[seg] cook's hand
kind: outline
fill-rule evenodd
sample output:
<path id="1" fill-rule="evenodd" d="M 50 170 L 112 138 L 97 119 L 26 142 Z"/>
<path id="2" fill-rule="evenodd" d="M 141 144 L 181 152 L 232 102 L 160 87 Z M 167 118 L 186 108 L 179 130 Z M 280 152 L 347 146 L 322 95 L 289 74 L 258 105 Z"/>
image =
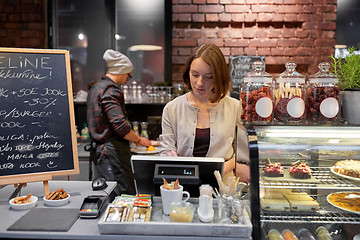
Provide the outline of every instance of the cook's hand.
<path id="1" fill-rule="evenodd" d="M 243 182 L 248 183 L 250 182 L 250 169 L 248 165 L 244 164 L 242 164 L 238 163 L 236 167 L 236 176 L 240 178 L 238 179 Z"/>
<path id="2" fill-rule="evenodd" d="M 177 151 L 171 150 L 165 154 L 168 156 L 177 156 L 179 155 L 175 152 Z"/>
<path id="3" fill-rule="evenodd" d="M 141 142 L 137 143 L 137 146 L 141 145 L 142 146 L 149 147 L 151 145 L 151 141 L 149 139 L 142 137 L 140 137 L 140 141 Z"/>

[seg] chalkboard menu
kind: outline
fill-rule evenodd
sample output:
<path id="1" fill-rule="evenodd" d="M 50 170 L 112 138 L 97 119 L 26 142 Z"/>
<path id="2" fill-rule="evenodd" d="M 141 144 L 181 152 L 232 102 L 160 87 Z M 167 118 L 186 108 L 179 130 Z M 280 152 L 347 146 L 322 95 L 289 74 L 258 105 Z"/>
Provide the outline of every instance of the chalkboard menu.
<path id="1" fill-rule="evenodd" d="M 65 50 L 13 49 L 15 48 L 0 48 L 0 170 L 0 184 L 6 184 L 45 180 L 54 176 L 75 174 L 79 173 L 74 114 L 71 80 L 69 52 Z"/>
<path id="2" fill-rule="evenodd" d="M 251 71 L 252 71 L 251 66 L 253 62 L 257 61 L 261 61 L 265 64 L 265 56 L 244 56 L 239 55 L 235 56 L 230 56 L 229 59 L 230 71 L 230 75 L 232 80 L 232 84 L 233 88 L 232 93 L 233 96 L 238 98 L 240 87 L 243 81 L 243 78 L 245 74 Z"/>

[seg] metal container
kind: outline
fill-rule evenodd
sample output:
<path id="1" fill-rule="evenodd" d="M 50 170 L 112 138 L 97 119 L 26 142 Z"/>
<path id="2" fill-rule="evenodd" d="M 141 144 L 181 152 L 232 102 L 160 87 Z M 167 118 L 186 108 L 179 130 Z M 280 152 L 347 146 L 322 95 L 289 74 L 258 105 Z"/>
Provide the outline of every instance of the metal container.
<path id="1" fill-rule="evenodd" d="M 98 226 L 100 234 L 117 234 L 136 235 L 159 236 L 185 236 L 204 237 L 235 238 L 240 240 L 251 239 L 252 229 L 252 225 L 249 217 L 247 211 L 244 211 L 244 213 L 237 223 L 220 223 L 216 217 L 212 222 L 204 223 L 200 221 L 197 215 L 197 211 L 195 211 L 192 223 L 172 222 L 170 221 L 170 217 L 162 213 L 161 197 L 153 197 L 151 218 L 149 222 L 105 222 L 107 210 L 103 215 L 99 221 Z M 189 202 L 195 205 L 196 209 L 198 206 L 198 198 L 190 198 Z M 218 210 L 216 201 L 214 201 L 215 216 L 217 215 Z"/>

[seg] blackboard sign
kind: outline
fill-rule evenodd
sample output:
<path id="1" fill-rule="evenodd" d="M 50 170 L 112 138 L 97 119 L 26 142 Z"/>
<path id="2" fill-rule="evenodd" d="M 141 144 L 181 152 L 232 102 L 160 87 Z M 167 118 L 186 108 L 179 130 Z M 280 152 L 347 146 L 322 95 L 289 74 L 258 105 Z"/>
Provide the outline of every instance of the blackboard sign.
<path id="1" fill-rule="evenodd" d="M 78 174 L 79 170 L 73 100 L 71 82 L 69 51 L 63 50 L 20 49 L 8 48 L 0 48 L 0 170 L 0 185 L 35 181 L 48 180 L 53 176 Z"/>
<path id="2" fill-rule="evenodd" d="M 243 83 L 243 78 L 245 74 L 253 70 L 251 68 L 252 63 L 256 61 L 260 61 L 264 63 L 265 65 L 265 56 L 244 56 L 238 55 L 236 56 L 230 56 L 229 59 L 230 70 L 230 74 L 232 81 L 233 90 L 232 91 L 232 96 L 238 98 L 239 93 L 241 84 Z"/>

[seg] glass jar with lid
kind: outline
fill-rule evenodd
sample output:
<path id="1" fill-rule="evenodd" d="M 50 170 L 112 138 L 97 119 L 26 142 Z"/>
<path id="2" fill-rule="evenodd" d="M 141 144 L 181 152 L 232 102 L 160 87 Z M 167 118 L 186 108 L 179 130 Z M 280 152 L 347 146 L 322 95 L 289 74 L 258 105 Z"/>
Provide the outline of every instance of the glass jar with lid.
<path id="1" fill-rule="evenodd" d="M 340 89 L 338 85 L 338 79 L 335 74 L 330 72 L 330 63 L 326 62 L 322 62 L 318 64 L 319 71 L 313 75 L 309 76 L 309 84 L 307 92 L 307 119 L 311 122 L 315 123 L 322 122 L 333 122 L 335 123 L 339 121 L 340 115 Z"/>
<path id="2" fill-rule="evenodd" d="M 293 123 L 303 123 L 306 119 L 306 107 L 305 103 L 306 99 L 305 93 L 306 94 L 305 86 L 306 76 L 301 74 L 296 71 L 296 63 L 289 62 L 285 64 L 286 70 L 282 73 L 277 76 L 275 85 L 274 94 L 275 107 L 274 112 L 274 118 L 280 122 Z"/>
<path id="3" fill-rule="evenodd" d="M 242 113 L 241 118 L 242 122 L 247 123 L 253 123 L 258 124 L 270 122 L 273 120 L 273 98 L 272 94 L 273 88 L 273 78 L 271 74 L 265 72 L 265 64 L 260 61 L 255 61 L 252 65 L 253 70 L 244 76 L 244 81 L 240 88 L 240 97 L 242 104 Z"/>
<path id="4" fill-rule="evenodd" d="M 140 123 L 141 127 L 141 132 L 140 136 L 145 138 L 149 139 L 148 130 L 147 132 L 148 123 L 146 122 L 142 122 Z"/>

